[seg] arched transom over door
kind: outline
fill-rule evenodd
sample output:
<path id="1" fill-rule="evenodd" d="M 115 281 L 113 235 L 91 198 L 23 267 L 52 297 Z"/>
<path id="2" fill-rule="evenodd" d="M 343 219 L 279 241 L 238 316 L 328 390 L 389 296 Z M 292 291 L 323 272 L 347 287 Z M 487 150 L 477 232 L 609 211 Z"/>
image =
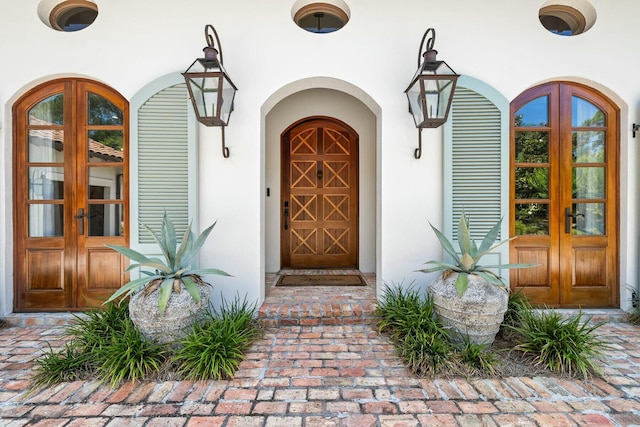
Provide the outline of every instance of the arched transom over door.
<path id="1" fill-rule="evenodd" d="M 617 107 L 601 94 L 584 86 L 561 82 L 542 85 L 527 91 L 513 101 L 511 107 L 512 122 L 511 135 L 511 235 L 518 237 L 509 243 L 512 262 L 538 264 L 533 268 L 511 270 L 511 284 L 514 289 L 522 289 L 533 303 L 564 307 L 613 307 L 619 304 L 618 242 L 619 238 L 618 214 L 619 162 L 619 113 Z"/>
<path id="2" fill-rule="evenodd" d="M 60 79 L 38 86 L 18 100 L 13 109 L 14 121 L 14 225 L 15 311 L 44 311 L 73 310 L 99 305 L 127 279 L 123 274 L 124 258 L 104 244 L 128 245 L 128 103 L 120 94 L 100 83 L 82 79 Z"/>
<path id="3" fill-rule="evenodd" d="M 349 267 L 358 268 L 358 137 L 355 131 L 341 121 L 324 117 L 313 117 L 301 121 L 293 125 L 281 135 L 282 168 L 281 187 L 281 259 L 283 268 L 316 268 Z"/>

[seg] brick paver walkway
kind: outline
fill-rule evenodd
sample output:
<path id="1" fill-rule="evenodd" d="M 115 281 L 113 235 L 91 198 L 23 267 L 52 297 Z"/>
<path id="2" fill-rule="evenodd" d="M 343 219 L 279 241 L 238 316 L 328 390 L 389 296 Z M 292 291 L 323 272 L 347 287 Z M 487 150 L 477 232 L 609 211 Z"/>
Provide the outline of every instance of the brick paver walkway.
<path id="1" fill-rule="evenodd" d="M 417 379 L 405 370 L 388 341 L 367 325 L 301 326 L 282 326 L 267 331 L 263 339 L 256 343 L 234 378 L 229 381 L 190 382 L 182 381 L 127 383 L 116 389 L 93 382 L 71 382 L 28 394 L 30 368 L 46 343 L 60 346 L 59 329 L 13 327 L 0 330 L 0 425 L 5 426 L 284 426 L 501 426 L 617 426 L 640 425 L 640 328 L 629 324 L 611 323 L 600 329 L 614 347 L 606 359 L 607 379 L 579 380 L 570 381 L 548 377 L 519 377 L 492 379 Z"/>

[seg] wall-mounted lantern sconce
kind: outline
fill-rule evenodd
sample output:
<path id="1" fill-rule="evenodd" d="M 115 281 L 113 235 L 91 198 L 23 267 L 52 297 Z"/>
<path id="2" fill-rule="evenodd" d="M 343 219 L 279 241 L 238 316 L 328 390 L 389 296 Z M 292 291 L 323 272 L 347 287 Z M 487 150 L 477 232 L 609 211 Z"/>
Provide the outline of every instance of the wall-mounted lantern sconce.
<path id="1" fill-rule="evenodd" d="M 233 108 L 234 97 L 237 89 L 223 67 L 223 58 L 221 46 L 217 33 L 212 25 L 205 25 L 205 38 L 208 46 L 203 49 L 205 57 L 196 59 L 187 70 L 183 73 L 196 116 L 198 121 L 207 126 L 220 126 L 222 133 L 222 151 L 225 158 L 229 158 L 229 150 L 225 144 L 224 129 L 227 125 Z"/>
<path id="2" fill-rule="evenodd" d="M 640 130 L 640 125 L 634 123 L 632 126 L 632 135 L 634 139 L 636 136 L 636 132 Z"/>
<path id="3" fill-rule="evenodd" d="M 415 159 L 421 158 L 422 146 L 421 132 L 423 128 L 437 128 L 446 122 L 459 75 L 454 72 L 445 62 L 436 60 L 437 51 L 432 48 L 435 42 L 435 31 L 432 27 L 424 33 L 420 46 L 418 56 L 418 69 L 409 86 L 405 91 L 409 102 L 409 111 L 413 116 L 419 135 L 419 145 L 414 154 Z M 426 47 L 424 53 L 422 52 L 426 39 Z M 426 38 L 431 32 L 431 37 Z"/>

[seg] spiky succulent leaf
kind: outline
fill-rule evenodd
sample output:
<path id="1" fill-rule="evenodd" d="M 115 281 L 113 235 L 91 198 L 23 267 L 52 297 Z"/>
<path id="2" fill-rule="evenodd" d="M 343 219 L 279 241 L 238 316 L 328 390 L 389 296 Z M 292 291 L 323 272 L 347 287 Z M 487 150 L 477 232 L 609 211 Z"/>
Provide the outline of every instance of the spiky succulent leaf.
<path id="1" fill-rule="evenodd" d="M 494 251 L 499 247 L 504 244 L 509 242 L 517 238 L 517 236 L 515 236 L 498 243 L 487 250 L 482 252 L 480 252 L 474 257 L 477 263 L 483 256 L 484 256 L 489 253 Z"/>
<path id="2" fill-rule="evenodd" d="M 111 295 L 111 297 L 103 303 L 105 304 L 114 300 L 123 295 L 129 295 L 134 292 L 146 286 L 150 282 L 158 278 L 163 277 L 160 275 L 155 275 L 151 276 L 148 276 L 133 280 L 124 285 Z"/>
<path id="3" fill-rule="evenodd" d="M 123 246 L 114 245 L 108 244 L 104 244 L 108 247 L 120 253 L 130 259 L 137 262 L 142 263 L 151 262 L 153 260 L 144 255 L 139 252 L 127 247 Z"/>
<path id="4" fill-rule="evenodd" d="M 442 233 L 429 222 L 429 224 L 433 230 L 440 242 L 444 250 L 458 263 L 460 262 L 459 256 L 453 247 L 452 243 L 448 240 L 446 236 Z"/>
<path id="5" fill-rule="evenodd" d="M 151 228 L 144 224 L 141 225 L 147 230 L 158 245 L 165 260 L 154 257 L 148 257 L 136 251 L 126 247 L 113 245 L 108 246 L 126 256 L 135 262 L 127 268 L 126 273 L 138 267 L 144 277 L 129 282 L 111 296 L 109 301 L 123 295 L 128 295 L 142 288 L 147 296 L 159 287 L 160 293 L 158 300 L 158 306 L 160 313 L 164 313 L 172 292 L 178 292 L 182 290 L 180 283 L 184 283 L 189 293 L 196 301 L 200 300 L 199 286 L 206 284 L 201 280 L 200 275 L 211 274 L 226 276 L 230 276 L 227 272 L 214 268 L 192 269 L 189 263 L 192 258 L 197 255 L 216 223 L 205 229 L 195 241 L 190 222 L 179 246 L 174 223 L 165 211 L 163 218 L 162 227 L 159 233 L 154 232 Z M 154 270 L 156 274 L 150 273 L 148 269 Z"/>
<path id="6" fill-rule="evenodd" d="M 486 265 L 482 265 L 481 267 L 485 269 L 510 269 L 527 268 L 534 267 L 537 265 L 535 264 L 517 263 L 515 264 L 508 264 Z"/>
<path id="7" fill-rule="evenodd" d="M 497 286 L 504 287 L 504 283 L 498 276 L 493 273 L 489 271 L 476 270 L 473 274 L 475 274 L 481 277 L 485 280 Z"/>
<path id="8" fill-rule="evenodd" d="M 492 228 L 485 236 L 482 241 L 478 250 L 479 254 L 483 254 L 492 249 L 492 246 L 498 237 L 499 235 L 502 221 L 502 217 Z"/>
<path id="9" fill-rule="evenodd" d="M 464 272 L 459 272 L 455 284 L 457 292 L 459 297 L 462 297 L 463 295 L 466 291 L 468 287 L 468 274 Z"/>
<path id="10" fill-rule="evenodd" d="M 532 267 L 536 264 L 504 264 L 484 266 L 479 265 L 479 261 L 483 256 L 515 238 L 510 238 L 492 246 L 499 234 L 502 218 L 497 222 L 484 237 L 479 247 L 471 237 L 469 219 L 463 211 L 458 224 L 458 242 L 462 254 L 456 253 L 450 241 L 437 229 L 429 223 L 441 244 L 444 251 L 450 255 L 454 261 L 453 265 L 436 261 L 430 261 L 426 263 L 434 266 L 420 270 L 426 273 L 447 270 L 459 273 L 456 282 L 456 289 L 461 297 L 468 287 L 468 274 L 475 274 L 494 285 L 504 287 L 503 280 L 489 269 L 503 269 Z"/>
<path id="11" fill-rule="evenodd" d="M 192 234 L 191 230 L 192 224 L 190 221 L 183 235 L 180 246 L 177 251 L 176 256 L 174 267 L 176 270 L 186 268 L 189 262 L 185 263 L 185 253 L 191 249 L 192 243 Z"/>
<path id="12" fill-rule="evenodd" d="M 460 250 L 462 254 L 470 254 L 472 250 L 471 246 L 471 239 L 469 225 L 466 216 L 464 212 L 462 212 L 459 222 L 458 227 L 458 238 Z"/>
<path id="13" fill-rule="evenodd" d="M 417 271 L 428 273 L 438 271 L 443 271 L 450 270 L 458 272 L 463 270 L 459 266 L 438 261 L 429 261 L 424 264 L 433 264 L 434 267 L 425 268 Z"/>
<path id="14" fill-rule="evenodd" d="M 168 254 L 167 260 L 167 264 L 175 269 L 176 250 L 177 244 L 177 239 L 174 225 L 172 221 L 165 210 L 163 217 L 162 228 L 162 232 L 167 254 Z"/>
<path id="15" fill-rule="evenodd" d="M 201 297 L 199 289 L 199 285 L 194 281 L 192 277 L 188 276 L 186 276 L 182 278 L 182 282 L 183 282 L 188 292 L 191 296 L 196 302 L 200 302 L 201 301 Z"/>
<path id="16" fill-rule="evenodd" d="M 174 278 L 166 278 L 162 283 L 160 287 L 160 291 L 158 299 L 158 307 L 160 314 L 164 314 L 172 291 Z"/>
<path id="17" fill-rule="evenodd" d="M 189 270 L 189 274 L 193 275 L 197 275 L 200 276 L 208 274 L 232 277 L 230 274 L 222 270 L 215 268 L 204 268 L 200 269 L 193 269 Z"/>

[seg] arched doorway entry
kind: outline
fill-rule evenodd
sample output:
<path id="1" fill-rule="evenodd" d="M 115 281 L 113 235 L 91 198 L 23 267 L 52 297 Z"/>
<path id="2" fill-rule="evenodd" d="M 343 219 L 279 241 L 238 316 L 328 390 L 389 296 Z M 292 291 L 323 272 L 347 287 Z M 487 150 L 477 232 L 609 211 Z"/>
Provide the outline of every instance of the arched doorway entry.
<path id="1" fill-rule="evenodd" d="M 567 82 L 551 82 L 533 88 L 518 96 L 511 104 L 511 203 L 510 228 L 512 236 L 519 236 L 509 244 L 512 262 L 538 264 L 532 268 L 511 271 L 511 287 L 522 290 L 533 303 L 564 307 L 611 307 L 619 305 L 619 215 L 619 110 L 613 102 L 600 93 L 586 86 Z"/>
<path id="2" fill-rule="evenodd" d="M 69 78 L 50 81 L 36 87 L 17 100 L 13 108 L 14 137 L 13 181 L 15 312 L 73 310 L 99 305 L 126 280 L 123 274 L 124 260 L 119 254 L 107 248 L 104 244 L 128 245 L 128 121 L 129 109 L 127 100 L 109 86 L 90 80 Z"/>
<path id="3" fill-rule="evenodd" d="M 281 136 L 281 208 L 281 256 L 283 268 L 293 268 L 358 267 L 358 178 L 359 174 L 358 135 L 353 129 L 338 119 L 327 117 L 308 117 L 290 126 Z"/>
<path id="4" fill-rule="evenodd" d="M 378 257 L 380 232 L 379 209 L 379 184 L 378 161 L 381 144 L 377 125 L 380 113 L 379 108 L 372 99 L 355 87 L 345 82 L 327 78 L 313 78 L 294 82 L 272 96 L 264 107 L 264 177 L 265 181 L 264 226 L 264 245 L 265 273 L 278 273 L 283 265 L 281 253 L 282 243 L 282 213 L 283 204 L 281 192 L 282 178 L 282 136 L 285 131 L 306 118 L 319 117 L 334 117 L 355 131 L 358 136 L 358 201 L 358 270 L 363 273 L 377 273 L 380 261 Z"/>

